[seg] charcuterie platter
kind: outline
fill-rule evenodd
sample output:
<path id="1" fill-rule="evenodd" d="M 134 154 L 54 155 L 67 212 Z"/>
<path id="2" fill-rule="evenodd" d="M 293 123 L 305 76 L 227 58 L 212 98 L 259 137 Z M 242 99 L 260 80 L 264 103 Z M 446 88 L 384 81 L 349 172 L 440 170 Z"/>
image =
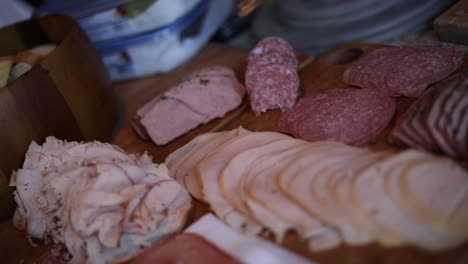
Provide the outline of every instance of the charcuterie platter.
<path id="1" fill-rule="evenodd" d="M 281 113 L 279 109 L 265 112 L 258 116 L 252 112 L 245 98 L 240 107 L 230 112 L 223 117 L 215 119 L 192 130 L 169 143 L 158 147 L 149 141 L 143 141 L 135 132 L 131 125 L 133 116 L 137 110 L 155 96 L 162 93 L 168 88 L 179 82 L 181 77 L 196 69 L 206 66 L 215 65 L 223 65 L 232 68 L 240 81 L 244 83 L 244 75 L 246 70 L 248 51 L 219 45 L 208 45 L 202 52 L 189 63 L 171 73 L 161 76 L 157 76 L 137 81 L 116 84 L 114 88 L 123 100 L 126 107 L 126 113 L 124 125 L 117 133 L 112 143 L 122 148 L 129 153 L 142 153 L 146 151 L 152 156 L 157 163 L 164 162 L 167 156 L 185 145 L 199 135 L 210 132 L 225 131 L 233 131 L 241 126 L 245 129 L 253 132 L 270 131 L 277 132 Z M 288 232 L 281 245 L 286 248 L 319 263 L 463 263 L 468 261 L 467 248 L 468 244 L 436 253 L 430 253 L 412 246 L 408 246 L 387 248 L 373 243 L 361 246 L 352 246 L 342 245 L 332 249 L 315 252 L 310 250 L 308 243 L 293 232 Z M 299 73 L 301 92 L 300 97 L 311 95 L 334 88 L 347 87 L 343 80 L 343 72 L 354 60 L 380 47 L 376 45 L 360 43 L 347 43 L 338 47 L 319 59 L 303 67 Z M 31 249 L 27 241 L 16 238 L 14 245 L 2 239 L 2 248 L 11 249 L 14 254 L 7 253 L 7 263 L 14 263 L 22 260 L 27 264 L 48 254 L 49 247 L 42 247 Z M 388 135 L 396 125 L 396 121 L 415 99 L 400 96 L 396 101 L 395 114 L 388 127 L 381 132 L 377 137 L 368 144 L 358 147 L 368 147 L 373 150 L 390 152 L 398 148 L 388 144 Z M 210 207 L 205 203 L 193 199 L 193 208 L 188 217 L 187 225 L 195 221 L 210 211 Z M 2 224 L 2 234 L 15 235 L 20 234 L 9 222 Z M 299 55 L 299 63 L 309 60 L 311 56 Z M 275 237 L 267 234 L 264 238 L 274 241 Z"/>

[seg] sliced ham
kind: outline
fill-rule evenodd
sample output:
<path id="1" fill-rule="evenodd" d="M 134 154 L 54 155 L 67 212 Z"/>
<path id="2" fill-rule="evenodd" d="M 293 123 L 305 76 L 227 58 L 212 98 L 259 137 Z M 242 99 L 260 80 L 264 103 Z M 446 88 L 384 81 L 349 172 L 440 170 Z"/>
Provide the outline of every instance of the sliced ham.
<path id="1" fill-rule="evenodd" d="M 222 116 L 239 106 L 245 93 L 244 87 L 237 79 L 233 71 L 227 67 L 215 65 L 201 69 L 190 74 L 180 83 L 154 98 L 138 110 L 135 115 L 132 123 L 135 130 L 143 139 L 150 138 L 156 145 L 163 145 L 168 143 L 192 129 L 200 125 Z"/>

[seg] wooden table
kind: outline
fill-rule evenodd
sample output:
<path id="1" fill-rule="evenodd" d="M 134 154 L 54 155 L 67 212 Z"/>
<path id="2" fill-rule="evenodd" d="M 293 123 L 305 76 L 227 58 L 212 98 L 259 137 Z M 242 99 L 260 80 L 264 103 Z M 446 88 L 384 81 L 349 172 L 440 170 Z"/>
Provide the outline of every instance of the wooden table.
<path id="1" fill-rule="evenodd" d="M 169 73 L 152 76 L 146 78 L 118 83 L 114 85 L 115 90 L 121 98 L 124 108 L 121 125 L 114 138 L 113 143 L 131 153 L 142 152 L 146 151 L 154 157 L 155 162 L 161 163 L 169 153 L 188 142 L 196 135 L 210 131 L 222 123 L 227 130 L 241 125 L 248 129 L 256 131 L 276 131 L 276 122 L 279 116 L 279 111 L 269 111 L 258 118 L 254 116 L 248 107 L 241 111 L 235 110 L 222 119 L 217 119 L 207 124 L 195 129 L 165 146 L 159 147 L 150 142 L 142 141 L 130 127 L 131 118 L 137 109 L 150 99 L 178 82 L 181 78 L 191 71 L 201 67 L 216 64 L 222 64 L 233 68 L 242 82 L 245 69 L 248 51 L 242 49 L 216 44 L 208 44 L 194 57 L 186 64 Z M 295 234 L 289 234 L 282 245 L 295 252 L 322 263 L 338 264 L 373 263 L 391 264 L 410 263 L 414 264 L 439 263 L 448 263 L 459 264 L 468 263 L 468 244 L 460 248 L 436 254 L 429 254 L 412 247 L 393 249 L 382 248 L 374 244 L 369 246 L 355 247 L 342 246 L 336 249 L 320 253 L 312 253 L 308 251 L 306 243 L 300 241 Z M 318 90 L 342 86 L 341 75 L 347 64 L 341 60 L 342 52 L 356 46 L 365 52 L 377 47 L 373 45 L 358 43 L 350 43 L 338 48 L 303 70 L 301 74 L 302 88 L 306 95 Z M 31 263 L 49 254 L 50 246 L 31 247 L 26 238 L 25 232 L 17 230 L 12 226 L 11 221 L 0 223 L 0 263 Z M 208 211 L 207 205 L 194 201 L 194 207 L 188 221 L 192 222 Z M 412 100 L 400 99 L 398 104 L 401 113 Z M 306 59 L 308 55 L 301 55 L 300 60 Z M 233 122 L 224 123 L 228 119 Z M 385 131 L 380 137 L 385 137 Z M 383 143 L 377 145 L 384 147 Z"/>

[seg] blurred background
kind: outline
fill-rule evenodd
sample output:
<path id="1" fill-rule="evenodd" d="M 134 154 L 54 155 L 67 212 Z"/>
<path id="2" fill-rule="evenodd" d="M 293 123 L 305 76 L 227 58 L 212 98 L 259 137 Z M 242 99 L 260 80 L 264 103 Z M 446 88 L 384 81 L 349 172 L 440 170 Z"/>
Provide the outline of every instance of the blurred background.
<path id="1" fill-rule="evenodd" d="M 87 33 L 101 55 L 113 80 L 128 79 L 153 73 L 170 71 L 190 58 L 208 41 L 247 48 L 252 48 L 257 41 L 267 36 L 279 36 L 285 39 L 299 51 L 321 55 L 338 44 L 347 41 L 360 41 L 376 43 L 398 44 L 414 41 L 430 41 L 432 36 L 428 33 L 434 19 L 455 2 L 454 0 L 326 0 L 246 0 L 93 0 L 10 0 L 0 2 L 0 27 L 34 16 L 49 14 L 64 14 L 74 17 Z M 154 61 L 159 61 L 156 67 Z"/>

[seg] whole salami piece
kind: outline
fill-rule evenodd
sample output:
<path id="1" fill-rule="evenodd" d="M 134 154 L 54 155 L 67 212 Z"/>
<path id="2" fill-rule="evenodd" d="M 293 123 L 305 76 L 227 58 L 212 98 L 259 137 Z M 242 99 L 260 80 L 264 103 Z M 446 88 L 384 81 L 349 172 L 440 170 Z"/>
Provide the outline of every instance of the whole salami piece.
<path id="1" fill-rule="evenodd" d="M 376 89 L 390 96 L 399 96 L 416 97 L 421 96 L 430 84 L 437 82 L 445 78 L 460 68 L 462 64 L 463 54 L 464 53 L 445 48 L 429 46 L 413 46 L 411 47 L 385 47 L 374 50 L 352 63 L 343 73 L 343 81 L 347 84 L 353 85 L 367 89 Z"/>
<path id="2" fill-rule="evenodd" d="M 296 137 L 309 141 L 332 140 L 354 145 L 363 144 L 375 138 L 381 131 L 387 127 L 395 112 L 395 102 L 393 98 L 389 97 L 374 89 L 336 88 L 317 93 L 317 94 L 303 98 L 297 103 L 295 107 L 283 113 L 279 120 L 278 127 L 280 131 L 294 135 Z"/>
<path id="3" fill-rule="evenodd" d="M 270 109 L 275 109 L 279 108 L 283 111 L 292 108 L 295 104 L 299 95 L 299 89 L 300 81 L 297 72 L 298 62 L 293 48 L 287 42 L 280 38 L 276 37 L 268 37 L 259 42 L 255 48 L 249 53 L 245 79 L 246 89 L 249 95 L 252 110 L 257 116 Z"/>

